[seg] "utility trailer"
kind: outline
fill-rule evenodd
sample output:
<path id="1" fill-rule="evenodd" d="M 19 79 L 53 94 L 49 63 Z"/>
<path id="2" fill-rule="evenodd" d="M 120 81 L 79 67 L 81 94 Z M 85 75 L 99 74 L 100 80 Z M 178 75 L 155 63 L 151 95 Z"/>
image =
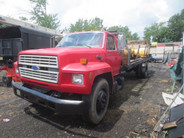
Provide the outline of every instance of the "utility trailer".
<path id="1" fill-rule="evenodd" d="M 55 38 L 53 34 L 46 32 L 35 30 L 36 29 L 27 28 L 20 26 L 10 26 L 6 27 L 0 28 L 0 71 L 2 70 L 6 70 L 6 75 L 3 75 L 2 78 L 2 82 L 4 86 L 10 86 L 11 84 L 11 80 L 18 81 L 18 79 L 15 74 L 15 70 L 13 66 L 13 63 L 17 60 L 17 56 L 20 51 L 25 50 L 32 49 L 47 48 L 54 47 L 55 45 Z"/>

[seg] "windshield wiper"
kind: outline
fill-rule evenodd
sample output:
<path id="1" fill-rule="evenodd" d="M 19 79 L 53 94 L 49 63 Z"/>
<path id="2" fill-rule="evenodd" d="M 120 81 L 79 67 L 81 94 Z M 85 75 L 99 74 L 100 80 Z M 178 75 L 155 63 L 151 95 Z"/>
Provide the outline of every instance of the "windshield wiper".
<path id="1" fill-rule="evenodd" d="M 87 47 L 92 48 L 91 45 L 85 44 L 77 44 L 77 46 L 83 46 Z"/>

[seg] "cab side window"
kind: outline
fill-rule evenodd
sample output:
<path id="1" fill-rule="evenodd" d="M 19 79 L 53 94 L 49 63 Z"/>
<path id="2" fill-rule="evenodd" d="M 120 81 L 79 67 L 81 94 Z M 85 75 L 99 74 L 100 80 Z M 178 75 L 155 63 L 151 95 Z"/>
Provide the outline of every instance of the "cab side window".
<path id="1" fill-rule="evenodd" d="M 109 50 L 116 50 L 116 46 L 115 41 L 113 36 L 109 35 L 107 36 L 107 40 L 106 49 Z"/>

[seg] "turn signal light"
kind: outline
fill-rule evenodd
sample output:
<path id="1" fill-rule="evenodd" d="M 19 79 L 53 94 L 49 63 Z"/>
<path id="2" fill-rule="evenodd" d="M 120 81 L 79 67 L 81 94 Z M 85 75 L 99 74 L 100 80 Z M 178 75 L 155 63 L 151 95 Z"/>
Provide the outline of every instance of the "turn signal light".
<path id="1" fill-rule="evenodd" d="M 81 60 L 80 58 L 80 63 L 84 65 L 87 65 L 88 61 L 88 59 L 82 58 Z"/>

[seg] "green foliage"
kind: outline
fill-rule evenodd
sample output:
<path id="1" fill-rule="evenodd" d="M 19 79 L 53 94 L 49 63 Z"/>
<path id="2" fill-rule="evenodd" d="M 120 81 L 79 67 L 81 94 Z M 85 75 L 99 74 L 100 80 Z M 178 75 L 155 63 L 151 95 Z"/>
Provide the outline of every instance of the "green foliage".
<path id="1" fill-rule="evenodd" d="M 4 28 L 8 26 L 4 24 L 0 24 L 0 28 Z"/>
<path id="2" fill-rule="evenodd" d="M 120 32 L 121 33 L 123 33 L 126 37 L 127 40 L 139 40 L 138 34 L 136 33 L 132 34 L 128 27 L 129 26 L 122 27 L 124 26 L 119 25 L 121 26 L 113 26 L 108 28 L 107 30 L 110 31 L 116 30 Z"/>
<path id="3" fill-rule="evenodd" d="M 129 40 L 131 39 L 131 33 L 128 27 L 129 26 L 122 27 L 124 26 L 119 25 L 121 26 L 113 26 L 108 28 L 107 30 L 110 31 L 116 30 L 119 31 L 119 32 L 124 34 L 125 36 L 126 34 L 126 39 Z"/>
<path id="4" fill-rule="evenodd" d="M 88 20 L 80 19 L 78 21 L 77 20 L 75 24 L 71 24 L 70 27 L 69 31 L 71 32 L 80 31 L 84 31 L 82 30 L 86 31 L 95 30 L 95 31 L 99 30 L 103 30 L 112 31 L 116 30 L 125 35 L 126 35 L 127 40 L 139 40 L 138 34 L 136 33 L 132 34 L 128 27 L 129 26 L 122 27 L 124 26 L 114 26 L 107 28 L 106 29 L 103 25 L 103 20 L 97 17 L 96 18 Z"/>
<path id="5" fill-rule="evenodd" d="M 93 30 L 97 31 L 98 30 L 102 30 L 103 28 L 103 20 L 99 18 L 95 17 L 96 18 L 88 20 L 80 19 L 74 24 L 71 24 L 70 27 L 69 31 L 71 32 L 80 31 L 84 31 L 82 30 L 88 31 Z"/>
<path id="6" fill-rule="evenodd" d="M 181 41 L 182 36 L 182 32 L 184 32 L 184 9 L 183 9 L 180 14 L 172 15 L 174 16 L 170 17 L 169 21 L 167 22 L 154 23 L 154 24 L 150 26 L 145 28 L 144 31 L 144 39 L 151 41 L 150 40 L 151 36 L 153 37 L 153 41 L 160 42 L 167 42 L 174 41 L 172 42 Z"/>
<path id="7" fill-rule="evenodd" d="M 165 22 L 161 22 L 159 23 L 155 23 L 149 27 L 146 27 L 144 30 L 144 39 L 150 41 L 152 35 L 152 41 L 155 42 L 167 42 L 171 41 L 169 37 L 170 31 L 169 33 L 168 27 L 167 27 Z"/>
<path id="8" fill-rule="evenodd" d="M 22 16 L 18 18 L 21 20 L 24 21 L 28 21 L 28 18 Z"/>
<path id="9" fill-rule="evenodd" d="M 168 22 L 168 26 L 169 30 L 171 33 L 170 32 L 171 40 L 174 41 L 181 41 L 182 35 L 182 34 L 184 31 L 184 9 L 183 9 L 180 14 L 177 14 L 171 17 Z"/>
<path id="10" fill-rule="evenodd" d="M 57 17 L 57 14 L 47 14 L 46 12 L 47 0 L 30 0 L 30 1 L 33 5 L 33 10 L 31 12 L 31 16 L 32 14 L 31 20 L 35 22 L 37 24 L 41 26 L 46 27 L 52 29 L 56 29 L 60 26 L 60 22 Z"/>
<path id="11" fill-rule="evenodd" d="M 132 39 L 130 40 L 139 40 L 140 39 L 137 33 L 133 33 L 132 35 Z"/>
<path id="12" fill-rule="evenodd" d="M 114 26 L 107 28 L 103 26 L 103 20 L 97 17 L 96 18 L 88 20 L 80 19 L 78 21 L 77 20 L 75 24 L 71 24 L 70 27 L 69 31 L 71 32 L 80 31 L 84 31 L 82 30 L 86 31 L 95 30 L 95 31 L 99 30 L 103 30 L 112 31 L 116 30 L 125 35 L 126 35 L 126 39 L 129 40 L 139 40 L 139 37 L 137 33 L 132 34 L 128 27 L 129 26 L 122 27 L 124 26 L 119 25 L 121 26 Z"/>
<path id="13" fill-rule="evenodd" d="M 166 92 L 172 92 L 176 90 L 176 88 L 172 86 L 169 87 L 171 88 L 166 89 Z"/>
<path id="14" fill-rule="evenodd" d="M 163 131 L 162 130 L 163 134 L 167 135 L 168 133 L 168 131 Z"/>

